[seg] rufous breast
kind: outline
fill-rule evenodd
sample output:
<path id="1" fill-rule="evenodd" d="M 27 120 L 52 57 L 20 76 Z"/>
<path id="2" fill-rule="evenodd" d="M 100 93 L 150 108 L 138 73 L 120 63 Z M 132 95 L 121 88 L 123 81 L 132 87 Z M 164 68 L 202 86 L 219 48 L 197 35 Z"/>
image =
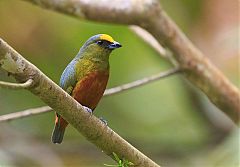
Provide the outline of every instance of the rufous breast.
<path id="1" fill-rule="evenodd" d="M 92 109 L 93 110 L 95 109 L 103 94 L 106 88 L 109 76 L 109 72 L 107 71 L 95 71 L 90 73 L 80 80 L 79 80 L 74 88 L 72 93 L 72 97 L 75 99 L 81 104 Z"/>

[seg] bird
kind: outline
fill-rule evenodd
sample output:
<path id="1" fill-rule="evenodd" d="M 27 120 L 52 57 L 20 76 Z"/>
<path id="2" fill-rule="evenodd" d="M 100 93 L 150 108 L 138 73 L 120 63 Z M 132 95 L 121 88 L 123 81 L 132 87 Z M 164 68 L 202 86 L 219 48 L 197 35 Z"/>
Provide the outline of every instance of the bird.
<path id="1" fill-rule="evenodd" d="M 109 76 L 109 57 L 112 51 L 123 46 L 120 43 L 115 41 L 110 35 L 104 34 L 98 34 L 89 38 L 85 43 L 80 49 L 77 55 L 73 59 L 67 66 L 64 70 L 61 76 L 59 84 L 61 88 L 69 94 L 78 102 L 89 112 L 92 113 L 96 107 L 103 95 L 106 88 Z M 51 139 L 54 144 L 58 144 L 62 143 L 64 135 L 65 130 L 68 124 L 68 122 L 61 117 L 62 116 L 55 112 L 55 123 Z"/>

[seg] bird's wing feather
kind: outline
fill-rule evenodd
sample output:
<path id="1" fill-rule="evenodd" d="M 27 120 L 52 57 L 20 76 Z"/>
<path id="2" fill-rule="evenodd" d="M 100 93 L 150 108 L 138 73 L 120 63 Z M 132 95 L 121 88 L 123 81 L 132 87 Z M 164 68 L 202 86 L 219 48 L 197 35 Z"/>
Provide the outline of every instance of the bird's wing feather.
<path id="1" fill-rule="evenodd" d="M 69 94 L 71 94 L 72 91 L 77 82 L 76 76 L 76 72 L 75 67 L 76 61 L 74 60 L 70 62 L 63 72 L 61 76 L 60 83 L 60 87 L 61 87 Z"/>

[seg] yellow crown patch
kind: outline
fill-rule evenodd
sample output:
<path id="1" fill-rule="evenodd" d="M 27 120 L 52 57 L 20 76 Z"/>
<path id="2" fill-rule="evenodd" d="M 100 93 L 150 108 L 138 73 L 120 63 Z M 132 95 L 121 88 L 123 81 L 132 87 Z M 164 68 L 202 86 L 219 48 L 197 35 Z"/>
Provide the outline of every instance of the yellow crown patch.
<path id="1" fill-rule="evenodd" d="M 100 37 L 101 40 L 105 40 L 111 42 L 111 43 L 114 42 L 113 38 L 110 36 L 106 34 L 102 34 Z"/>

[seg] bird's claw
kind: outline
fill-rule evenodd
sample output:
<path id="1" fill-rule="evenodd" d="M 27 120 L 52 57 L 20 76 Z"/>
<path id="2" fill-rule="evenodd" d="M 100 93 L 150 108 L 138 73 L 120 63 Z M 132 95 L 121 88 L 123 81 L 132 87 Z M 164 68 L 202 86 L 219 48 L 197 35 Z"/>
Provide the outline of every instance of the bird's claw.
<path id="1" fill-rule="evenodd" d="M 89 108 L 85 106 L 83 106 L 84 110 L 91 114 L 92 116 L 93 112 L 92 109 Z"/>
<path id="2" fill-rule="evenodd" d="M 102 117 L 99 118 L 101 122 L 105 124 L 107 126 L 108 125 L 107 120 L 106 120 Z"/>

